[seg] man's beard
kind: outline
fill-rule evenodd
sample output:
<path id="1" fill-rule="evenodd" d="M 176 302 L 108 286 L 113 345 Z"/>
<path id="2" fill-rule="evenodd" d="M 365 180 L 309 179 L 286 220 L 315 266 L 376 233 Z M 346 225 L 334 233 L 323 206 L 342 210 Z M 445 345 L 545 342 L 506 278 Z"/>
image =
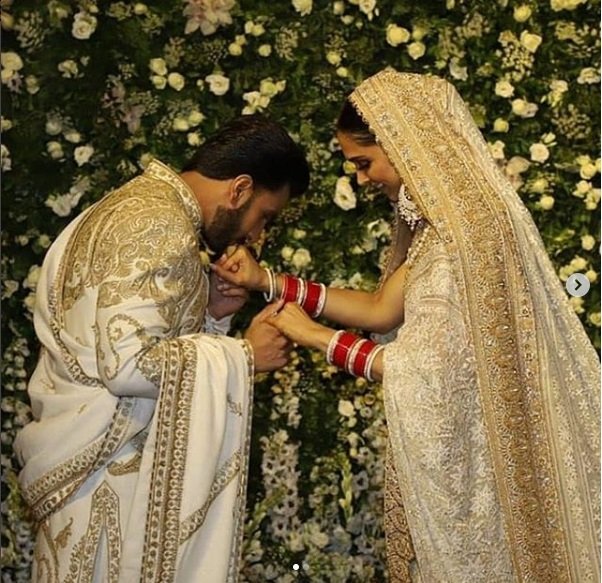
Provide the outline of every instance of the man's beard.
<path id="1" fill-rule="evenodd" d="M 212 251 L 216 254 L 216 258 L 220 257 L 225 251 L 228 246 L 235 243 L 243 243 L 246 236 L 241 234 L 241 226 L 245 215 L 251 203 L 251 198 L 240 207 L 236 209 L 227 209 L 223 207 L 218 207 L 212 222 L 207 227 L 202 230 L 203 236 Z"/>

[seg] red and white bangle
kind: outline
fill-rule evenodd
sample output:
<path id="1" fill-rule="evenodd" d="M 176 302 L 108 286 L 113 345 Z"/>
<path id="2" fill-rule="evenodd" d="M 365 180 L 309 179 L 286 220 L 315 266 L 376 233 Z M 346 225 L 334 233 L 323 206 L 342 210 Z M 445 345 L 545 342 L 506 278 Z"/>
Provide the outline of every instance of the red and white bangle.
<path id="1" fill-rule="evenodd" d="M 319 317 L 323 310 L 326 298 L 326 285 L 304 280 L 287 274 L 282 274 L 282 289 L 280 297 L 286 302 L 296 302 L 313 318 Z"/>
<path id="2" fill-rule="evenodd" d="M 326 354 L 327 362 L 345 370 L 354 376 L 367 378 L 370 382 L 374 380 L 371 373 L 373 364 L 378 353 L 385 347 L 346 331 L 338 331 L 332 337 L 327 348 Z"/>

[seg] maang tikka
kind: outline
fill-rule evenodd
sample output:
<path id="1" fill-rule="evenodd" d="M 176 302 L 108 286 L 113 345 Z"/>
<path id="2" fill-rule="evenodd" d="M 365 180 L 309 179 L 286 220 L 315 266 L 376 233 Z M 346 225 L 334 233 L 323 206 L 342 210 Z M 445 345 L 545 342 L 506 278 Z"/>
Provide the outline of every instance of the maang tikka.
<path id="1" fill-rule="evenodd" d="M 397 210 L 399 217 L 407 223 L 411 231 L 413 231 L 422 218 L 417 206 L 406 194 L 405 184 L 402 184 L 398 193 L 397 206 Z"/>

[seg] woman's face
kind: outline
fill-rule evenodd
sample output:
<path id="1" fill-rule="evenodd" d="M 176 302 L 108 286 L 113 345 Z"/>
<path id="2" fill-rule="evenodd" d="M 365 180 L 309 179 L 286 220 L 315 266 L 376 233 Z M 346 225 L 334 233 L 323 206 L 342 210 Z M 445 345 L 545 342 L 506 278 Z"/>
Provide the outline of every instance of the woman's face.
<path id="1" fill-rule="evenodd" d="M 355 165 L 358 185 L 363 186 L 369 183 L 378 188 L 392 201 L 396 202 L 401 184 L 400 178 L 381 147 L 377 144 L 371 145 L 363 145 L 355 142 L 349 134 L 338 132 L 337 137 L 346 159 Z"/>

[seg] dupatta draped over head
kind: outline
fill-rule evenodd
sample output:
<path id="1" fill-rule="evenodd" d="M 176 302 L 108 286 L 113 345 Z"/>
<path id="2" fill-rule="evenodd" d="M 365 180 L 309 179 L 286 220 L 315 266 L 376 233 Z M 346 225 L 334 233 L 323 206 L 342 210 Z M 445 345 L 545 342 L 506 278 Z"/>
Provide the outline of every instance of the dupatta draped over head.
<path id="1" fill-rule="evenodd" d="M 389 68 L 362 82 L 349 99 L 369 125 L 425 219 L 432 225 L 449 255 L 463 313 L 476 359 L 476 378 L 507 543 L 516 580 L 542 582 L 599 580 L 600 489 L 599 396 L 600 367 L 598 357 L 566 296 L 529 213 L 493 159 L 467 107 L 451 84 L 440 78 L 398 72 Z"/>

